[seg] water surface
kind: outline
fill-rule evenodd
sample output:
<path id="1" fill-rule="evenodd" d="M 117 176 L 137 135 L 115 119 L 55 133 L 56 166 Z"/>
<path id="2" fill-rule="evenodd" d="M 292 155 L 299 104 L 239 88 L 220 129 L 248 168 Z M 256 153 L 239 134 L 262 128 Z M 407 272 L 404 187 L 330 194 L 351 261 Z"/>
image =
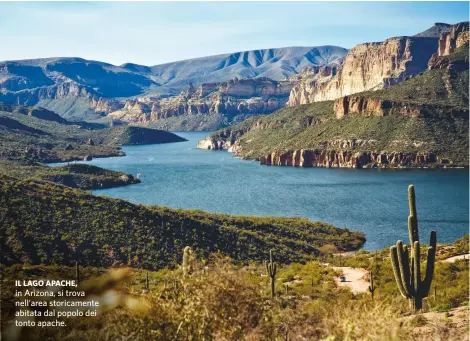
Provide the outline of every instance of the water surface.
<path id="1" fill-rule="evenodd" d="M 224 151 L 196 150 L 197 142 L 210 133 L 204 132 L 182 132 L 177 134 L 186 138 L 187 142 L 157 145 L 129 146 L 122 147 L 127 157 L 94 159 L 90 164 L 134 174 L 142 173 L 142 184 L 94 191 L 94 193 L 120 198 L 136 203 L 164 205 L 173 208 L 200 209 L 213 212 L 241 215 L 274 216 L 300 216 L 316 221 L 324 221 L 339 227 L 344 227 L 365 232 L 367 240 L 365 248 L 371 250 L 392 245 L 398 238 L 408 242 L 407 221 L 408 211 L 407 188 L 410 183 L 415 185 L 417 197 L 417 207 L 421 241 L 427 243 L 430 230 L 436 229 L 439 242 L 451 242 L 468 233 L 469 219 L 469 170 L 368 170 L 305 168 L 262 166 L 257 162 L 241 160 Z"/>

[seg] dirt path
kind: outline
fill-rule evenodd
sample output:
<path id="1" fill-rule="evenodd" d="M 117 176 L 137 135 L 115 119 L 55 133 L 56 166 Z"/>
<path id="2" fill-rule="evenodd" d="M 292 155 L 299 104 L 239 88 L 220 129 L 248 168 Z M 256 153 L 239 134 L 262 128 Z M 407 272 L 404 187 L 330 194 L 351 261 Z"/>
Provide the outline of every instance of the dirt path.
<path id="1" fill-rule="evenodd" d="M 363 293 L 368 292 L 368 288 L 369 284 L 364 278 L 367 274 L 366 270 L 362 268 L 340 267 L 331 267 L 335 270 L 342 272 L 345 277 L 346 281 L 342 283 L 339 278 L 335 279 L 338 285 L 338 286 L 342 286 L 349 287 L 353 293 L 357 294 L 358 293 Z"/>
<path id="2" fill-rule="evenodd" d="M 469 255 L 467 254 L 464 255 L 460 255 L 447 258 L 442 261 L 449 262 L 453 263 L 457 260 L 462 259 L 466 258 L 464 259 L 469 259 Z"/>
<path id="3" fill-rule="evenodd" d="M 367 270 L 363 268 L 340 267 L 336 267 L 332 266 L 333 269 L 338 271 L 342 273 L 346 280 L 345 282 L 341 282 L 339 277 L 335 279 L 338 286 L 349 287 L 353 293 L 367 293 L 368 291 L 369 282 L 364 279 L 367 274 Z M 470 259 L 469 255 L 458 255 L 442 260 L 446 262 L 454 262 L 459 259 Z M 330 266 L 327 262 L 322 264 L 326 266 Z"/>

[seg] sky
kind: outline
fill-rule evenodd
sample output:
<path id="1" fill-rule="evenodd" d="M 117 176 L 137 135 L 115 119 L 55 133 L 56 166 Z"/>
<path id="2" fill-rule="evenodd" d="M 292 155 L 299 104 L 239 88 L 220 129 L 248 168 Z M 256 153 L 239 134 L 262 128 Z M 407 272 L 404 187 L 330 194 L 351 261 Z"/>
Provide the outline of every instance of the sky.
<path id="1" fill-rule="evenodd" d="M 155 65 L 179 60 L 240 51 L 278 47 L 334 45 L 350 48 L 361 42 L 380 41 L 393 36 L 413 35 L 427 29 L 436 22 L 455 23 L 469 20 L 469 2 L 442 2 L 170 2 L 0 2 L 0 60 L 9 60 L 54 57 L 81 57 L 86 59 L 102 61 L 118 65 L 128 62 L 146 65 Z"/>

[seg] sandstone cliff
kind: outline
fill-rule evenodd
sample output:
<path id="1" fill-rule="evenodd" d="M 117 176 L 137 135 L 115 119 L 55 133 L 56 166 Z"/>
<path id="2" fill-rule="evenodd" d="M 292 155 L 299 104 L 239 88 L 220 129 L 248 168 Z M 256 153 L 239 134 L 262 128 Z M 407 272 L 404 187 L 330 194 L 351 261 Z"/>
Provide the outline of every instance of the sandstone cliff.
<path id="1" fill-rule="evenodd" d="M 336 99 L 334 103 L 334 111 L 336 119 L 340 119 L 346 116 L 361 116 L 365 117 L 372 116 L 377 116 L 382 117 L 390 115 L 395 115 L 409 117 L 429 117 L 434 116 L 435 107 L 425 104 L 419 104 L 407 102 L 405 100 L 400 102 L 394 101 L 388 99 L 372 98 L 368 96 L 362 96 L 359 94 Z M 453 117 L 468 117 L 468 110 L 463 109 L 450 106 L 441 108 L 446 110 L 446 115 Z"/>
<path id="2" fill-rule="evenodd" d="M 196 88 L 191 85 L 187 91 L 183 91 L 179 95 L 160 99 L 147 98 L 143 97 L 125 101 L 124 106 L 118 110 L 113 112 L 108 116 L 130 123 L 145 123 L 154 122 L 178 116 L 183 116 L 206 115 L 218 115 L 227 118 L 227 123 L 244 118 L 248 116 L 269 113 L 285 106 L 294 81 L 289 80 L 281 81 L 275 81 L 265 78 L 235 80 L 218 83 L 205 83 Z"/>
<path id="3" fill-rule="evenodd" d="M 349 51 L 337 73 L 327 82 L 313 83 L 308 80 L 302 81 L 292 89 L 288 104 L 290 106 L 334 99 L 363 91 L 386 88 L 402 81 L 408 77 L 416 75 L 426 70 L 428 62 L 433 53 L 437 50 L 438 42 L 437 38 L 419 37 L 394 37 L 379 43 L 368 43 L 360 44 Z"/>
<path id="4" fill-rule="evenodd" d="M 107 114 L 121 107 L 120 101 L 110 98 L 103 98 L 101 94 L 98 93 L 89 87 L 80 85 L 75 82 L 68 80 L 57 84 L 16 91 L 0 92 L 0 101 L 11 103 L 19 103 L 26 106 L 33 106 L 44 101 L 77 100 L 83 99 L 96 114 L 96 117 Z M 2 85 L 0 80 L 0 90 L 4 84 Z M 65 110 L 65 117 L 67 117 L 67 111 Z"/>
<path id="5" fill-rule="evenodd" d="M 439 41 L 438 52 L 438 56 L 445 56 L 449 55 L 455 51 L 455 49 L 466 44 L 469 40 L 469 22 L 463 22 L 452 26 L 451 31 L 441 34 Z"/>
<path id="6" fill-rule="evenodd" d="M 421 166 L 425 167 L 438 162 L 446 164 L 449 160 L 439 160 L 434 153 L 418 152 L 357 152 L 345 150 L 306 150 L 303 149 L 285 152 L 280 152 L 276 151 L 259 158 L 260 164 L 267 165 L 304 167 L 348 168 L 406 168 L 412 166 L 416 167 Z"/>
<path id="7" fill-rule="evenodd" d="M 428 63 L 428 69 L 444 69 L 442 68 L 452 69 L 458 72 L 459 71 L 464 70 L 468 68 L 468 60 L 465 60 L 453 58 L 441 58 L 452 55 L 458 48 L 465 48 L 469 41 L 469 22 L 463 22 L 452 26 L 448 32 L 445 32 L 440 36 L 438 49 L 436 53 L 434 53 Z"/>

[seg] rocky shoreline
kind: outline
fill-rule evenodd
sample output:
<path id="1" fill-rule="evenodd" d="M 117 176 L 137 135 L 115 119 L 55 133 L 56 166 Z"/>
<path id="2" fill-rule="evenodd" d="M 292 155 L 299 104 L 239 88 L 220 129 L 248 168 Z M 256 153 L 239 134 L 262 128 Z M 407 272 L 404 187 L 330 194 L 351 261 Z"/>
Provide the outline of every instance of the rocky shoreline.
<path id="1" fill-rule="evenodd" d="M 378 151 L 360 151 L 336 149 L 302 149 L 283 151 L 277 150 L 259 157 L 253 158 L 243 155 L 242 148 L 237 141 L 233 141 L 218 140 L 213 137 L 208 137 L 198 142 L 197 149 L 216 150 L 224 150 L 234 153 L 234 157 L 239 157 L 245 160 L 252 160 L 259 161 L 260 165 L 279 166 L 308 167 L 331 168 L 351 168 L 356 169 L 369 168 L 389 168 L 398 169 L 421 168 L 468 168 L 468 166 L 453 164 L 451 160 L 440 157 L 432 152 L 412 152 L 394 151 L 390 152 Z M 342 143 L 348 143 L 350 147 L 357 146 L 357 140 L 353 140 Z M 369 141 L 363 141 L 363 145 Z"/>

